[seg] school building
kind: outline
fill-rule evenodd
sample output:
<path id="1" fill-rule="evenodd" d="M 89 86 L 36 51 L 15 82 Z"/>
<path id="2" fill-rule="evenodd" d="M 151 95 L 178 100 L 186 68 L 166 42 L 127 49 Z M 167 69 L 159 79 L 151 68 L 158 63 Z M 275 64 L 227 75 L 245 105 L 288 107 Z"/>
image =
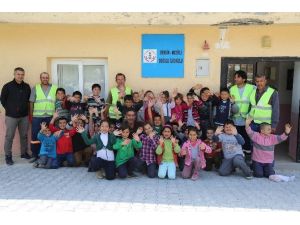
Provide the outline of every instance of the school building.
<path id="1" fill-rule="evenodd" d="M 300 161 L 300 136 L 298 131 L 299 123 L 300 79 L 300 13 L 0 13 L 0 90 L 7 81 L 13 80 L 13 68 L 21 66 L 26 70 L 25 81 L 32 86 L 39 82 L 39 74 L 44 71 L 50 72 L 52 82 L 64 87 L 69 95 L 72 91 L 79 90 L 88 95 L 93 83 L 100 83 L 102 87 L 102 95 L 106 97 L 110 88 L 115 85 L 114 77 L 116 73 L 121 72 L 125 74 L 127 78 L 126 83 L 135 90 L 150 89 L 156 92 L 177 88 L 180 92 L 185 93 L 195 84 L 200 83 L 217 92 L 221 86 L 228 86 L 232 84 L 234 71 L 241 69 L 248 73 L 248 80 L 252 81 L 255 73 L 266 73 L 270 78 L 270 83 L 278 89 L 280 98 L 280 123 L 277 131 L 282 133 L 284 123 L 291 122 L 294 127 L 285 152 L 295 161 Z M 0 145 L 2 150 L 5 132 L 4 120 L 6 115 L 1 105 L 0 124 Z M 13 153 L 19 154 L 18 136 L 13 144 Z"/>

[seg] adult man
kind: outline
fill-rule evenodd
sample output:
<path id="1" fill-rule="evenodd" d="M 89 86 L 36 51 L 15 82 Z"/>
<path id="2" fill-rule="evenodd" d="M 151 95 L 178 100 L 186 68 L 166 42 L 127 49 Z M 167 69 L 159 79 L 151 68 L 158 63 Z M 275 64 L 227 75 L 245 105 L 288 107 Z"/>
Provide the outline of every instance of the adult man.
<path id="1" fill-rule="evenodd" d="M 141 122 L 137 122 L 137 116 L 135 111 L 133 110 L 135 109 L 130 109 L 126 112 L 125 117 L 123 122 L 123 126 L 124 125 L 128 126 L 130 131 L 130 136 L 128 137 L 132 138 L 133 133 L 135 133 L 139 127 L 143 128 L 143 124 Z"/>
<path id="2" fill-rule="evenodd" d="M 28 138 L 27 136 L 29 124 L 28 118 L 29 108 L 29 99 L 31 91 L 29 85 L 24 82 L 25 71 L 22 67 L 18 67 L 14 69 L 14 78 L 12 81 L 5 84 L 1 92 L 1 103 L 5 109 L 5 115 L 6 133 L 4 146 L 6 165 L 13 165 L 12 154 L 12 145 L 15 134 L 16 127 L 18 127 L 20 138 L 21 158 L 29 159 L 31 158 L 27 151 L 28 149 Z"/>
<path id="3" fill-rule="evenodd" d="M 251 126 L 252 130 L 259 131 L 259 125 L 262 123 L 266 123 L 271 124 L 273 134 L 276 130 L 276 128 L 279 121 L 279 101 L 278 92 L 272 88 L 267 85 L 267 80 L 266 75 L 255 75 L 256 90 L 251 93 L 250 97 L 250 101 L 251 109 L 249 114 L 253 119 Z"/>
<path id="4" fill-rule="evenodd" d="M 125 85 L 126 79 L 125 75 L 121 73 L 117 73 L 115 78 L 117 85 L 117 86 L 111 89 L 109 93 L 109 95 L 107 101 L 107 102 L 112 105 L 109 108 L 109 113 L 108 111 L 109 117 L 109 119 L 114 122 L 118 119 L 118 115 L 116 115 L 116 111 L 117 101 L 120 101 L 122 105 L 124 102 L 124 96 L 127 95 L 131 95 L 132 93 L 132 92 L 131 88 Z"/>
<path id="5" fill-rule="evenodd" d="M 32 89 L 30 99 L 30 114 L 32 117 L 32 126 L 31 149 L 33 158 L 30 162 L 36 161 L 39 155 L 40 145 L 37 139 L 37 135 L 40 129 L 40 124 L 43 122 L 49 123 L 55 111 L 55 103 L 57 86 L 49 83 L 49 74 L 46 72 L 42 72 L 40 75 L 40 79 L 41 83 L 36 85 Z"/>
<path id="6" fill-rule="evenodd" d="M 245 71 L 239 70 L 240 71 L 236 71 L 234 76 L 235 84 L 230 89 L 230 94 L 233 98 L 239 109 L 238 113 L 233 114 L 233 120 L 239 134 L 241 134 L 245 141 L 245 143 L 243 146 L 243 150 L 246 155 L 246 156 L 250 157 L 251 151 L 251 147 L 250 140 L 246 132 L 245 127 L 245 122 L 250 106 L 250 96 L 253 91 L 255 88 L 255 86 L 247 83 L 247 75 Z"/>

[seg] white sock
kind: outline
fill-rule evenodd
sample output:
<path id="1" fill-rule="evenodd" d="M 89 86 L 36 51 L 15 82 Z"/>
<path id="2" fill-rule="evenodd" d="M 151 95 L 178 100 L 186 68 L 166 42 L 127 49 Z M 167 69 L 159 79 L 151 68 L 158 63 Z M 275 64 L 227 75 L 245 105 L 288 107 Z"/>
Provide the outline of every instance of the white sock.
<path id="1" fill-rule="evenodd" d="M 271 175 L 270 174 L 269 179 L 276 182 L 282 182 L 280 181 L 285 182 L 293 181 L 295 180 L 295 176 L 289 176 L 279 175 L 275 174 L 277 175 Z"/>

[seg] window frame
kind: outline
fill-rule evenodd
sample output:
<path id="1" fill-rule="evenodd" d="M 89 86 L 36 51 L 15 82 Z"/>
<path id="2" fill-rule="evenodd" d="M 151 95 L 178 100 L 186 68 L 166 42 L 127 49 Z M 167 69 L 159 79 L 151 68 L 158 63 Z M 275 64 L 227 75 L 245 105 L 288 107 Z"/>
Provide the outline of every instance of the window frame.
<path id="1" fill-rule="evenodd" d="M 83 74 L 83 66 L 87 65 L 100 66 L 104 66 L 104 70 L 105 76 L 104 74 L 105 84 L 105 89 L 104 98 L 107 99 L 108 95 L 108 88 L 109 86 L 108 81 L 109 83 L 108 76 L 108 67 L 107 60 L 105 59 L 83 59 L 77 58 L 75 59 L 61 58 L 59 59 L 54 59 L 51 61 L 52 79 L 52 83 L 58 85 L 58 74 L 57 72 L 58 64 L 72 65 L 76 65 L 78 66 L 78 70 L 79 80 L 78 79 L 79 85 L 79 90 L 82 94 L 83 92 L 83 83 L 84 79 Z"/>

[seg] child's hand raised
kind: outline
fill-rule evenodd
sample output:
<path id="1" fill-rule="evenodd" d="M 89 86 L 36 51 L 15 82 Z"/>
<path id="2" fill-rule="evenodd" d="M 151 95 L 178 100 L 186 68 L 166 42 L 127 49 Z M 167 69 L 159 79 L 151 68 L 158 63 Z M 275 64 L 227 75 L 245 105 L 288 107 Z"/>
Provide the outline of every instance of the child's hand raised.
<path id="1" fill-rule="evenodd" d="M 200 142 L 202 143 L 199 145 L 201 151 L 204 151 L 206 148 L 206 144 L 204 142 Z"/>
<path id="2" fill-rule="evenodd" d="M 63 131 L 61 130 L 57 131 L 52 134 L 57 137 L 59 137 Z"/>
<path id="3" fill-rule="evenodd" d="M 215 135 L 218 135 L 223 133 L 223 126 L 218 126 L 215 132 Z"/>
<path id="4" fill-rule="evenodd" d="M 56 110 L 53 114 L 53 118 L 55 119 L 59 117 L 58 111 Z"/>
<path id="5" fill-rule="evenodd" d="M 139 127 L 136 132 L 137 135 L 139 135 L 143 132 L 143 128 L 141 127 Z"/>
<path id="6" fill-rule="evenodd" d="M 286 125 L 285 123 L 285 132 L 286 134 L 290 134 L 292 127 L 288 122 Z"/>
<path id="7" fill-rule="evenodd" d="M 163 145 L 164 141 L 163 137 L 161 136 L 160 135 L 159 144 L 162 145 Z"/>
<path id="8" fill-rule="evenodd" d="M 113 134 L 116 136 L 121 136 L 122 131 L 120 130 L 114 130 Z"/>
<path id="9" fill-rule="evenodd" d="M 153 139 L 156 133 L 154 132 L 156 131 L 152 131 L 149 135 L 150 138 Z"/>
<path id="10" fill-rule="evenodd" d="M 232 127 L 232 133 L 233 135 L 237 135 L 238 133 L 236 127 Z"/>
<path id="11" fill-rule="evenodd" d="M 246 121 L 245 122 L 246 127 L 249 127 L 251 123 L 253 120 L 253 118 L 251 117 L 247 117 Z"/>
<path id="12" fill-rule="evenodd" d="M 73 114 L 75 115 L 71 116 L 71 121 L 73 122 L 77 122 L 78 118 L 78 114 Z"/>
<path id="13" fill-rule="evenodd" d="M 79 116 L 80 119 L 84 121 L 87 120 L 86 116 L 82 114 Z"/>
<path id="14" fill-rule="evenodd" d="M 79 133 L 83 133 L 85 131 L 83 127 L 82 126 L 78 126 L 76 129 L 77 132 Z"/>
<path id="15" fill-rule="evenodd" d="M 41 125 L 41 130 L 44 131 L 47 127 L 47 126 L 46 122 L 43 122 L 39 125 Z"/>
<path id="16" fill-rule="evenodd" d="M 171 136 L 171 140 L 172 144 L 177 144 L 177 141 L 175 137 Z"/>
<path id="17" fill-rule="evenodd" d="M 134 141 L 135 139 L 138 143 L 140 140 L 139 135 L 136 133 L 134 133 L 133 135 Z"/>

